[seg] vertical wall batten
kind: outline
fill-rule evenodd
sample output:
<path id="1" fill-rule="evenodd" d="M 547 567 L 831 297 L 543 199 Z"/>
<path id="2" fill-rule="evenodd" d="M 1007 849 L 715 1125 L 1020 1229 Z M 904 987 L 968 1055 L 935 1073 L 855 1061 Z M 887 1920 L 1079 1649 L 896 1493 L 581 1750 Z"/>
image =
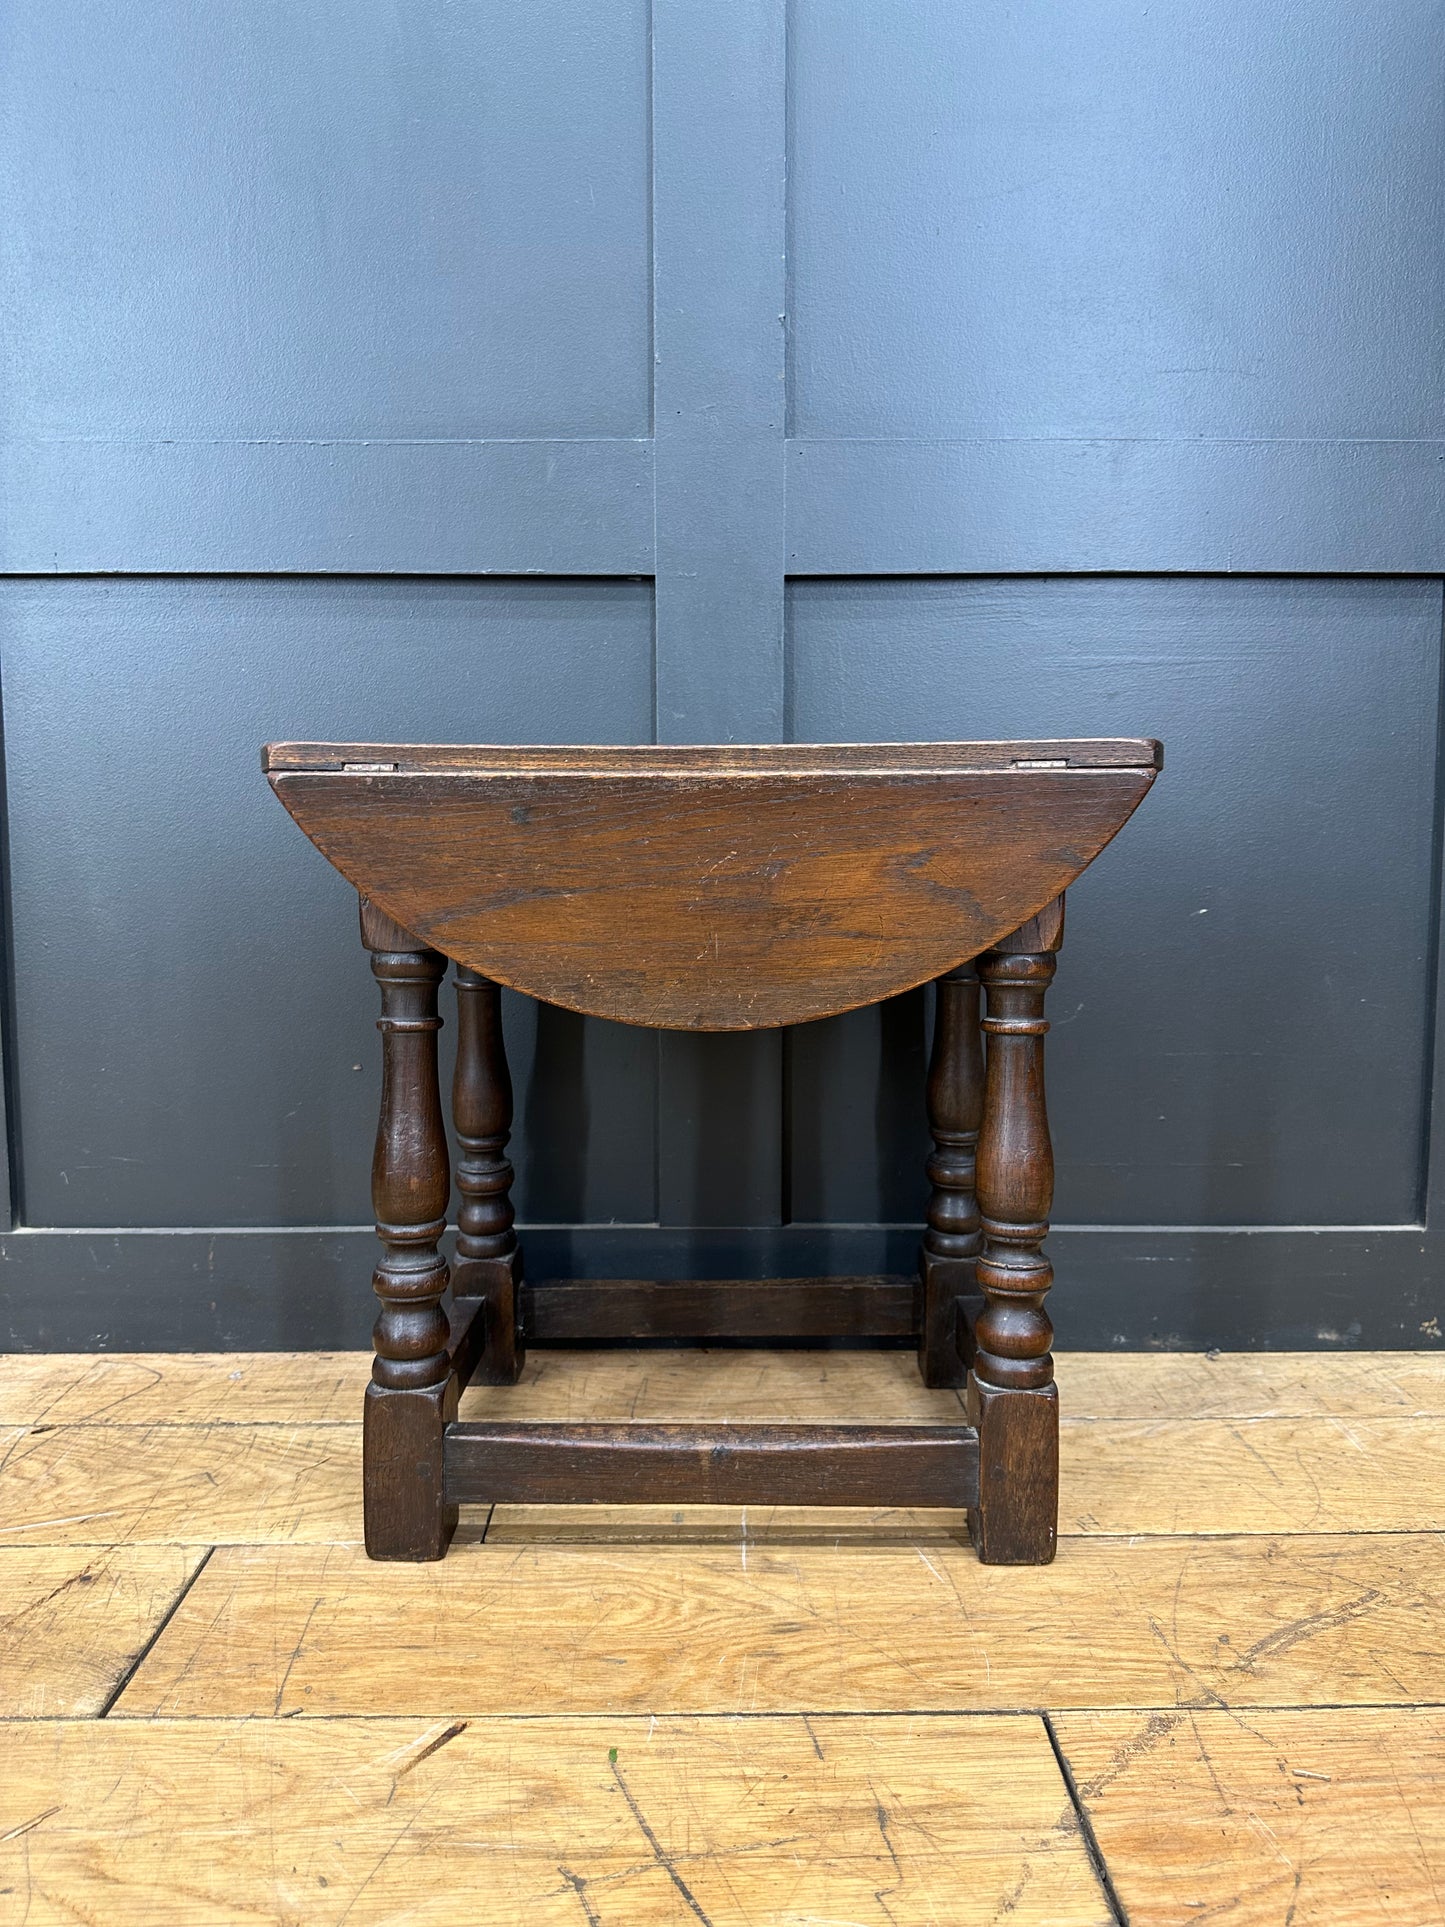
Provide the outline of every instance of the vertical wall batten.
<path id="1" fill-rule="evenodd" d="M 774 0 L 737 0 L 725 8 L 699 7 L 687 0 L 655 0 L 653 19 L 653 212 L 655 512 L 659 740 L 676 743 L 778 740 L 782 731 L 784 529 L 785 9 Z"/>
<path id="2" fill-rule="evenodd" d="M 674 743 L 775 741 L 784 734 L 784 323 L 786 10 L 774 0 L 741 0 L 724 8 L 698 7 L 689 0 L 654 0 L 652 61 L 656 720 L 657 740 Z M 670 1033 L 659 1038 L 658 1215 L 667 1225 L 771 1225 L 781 1219 L 781 1040 L 774 1032 L 711 1038 Z"/>

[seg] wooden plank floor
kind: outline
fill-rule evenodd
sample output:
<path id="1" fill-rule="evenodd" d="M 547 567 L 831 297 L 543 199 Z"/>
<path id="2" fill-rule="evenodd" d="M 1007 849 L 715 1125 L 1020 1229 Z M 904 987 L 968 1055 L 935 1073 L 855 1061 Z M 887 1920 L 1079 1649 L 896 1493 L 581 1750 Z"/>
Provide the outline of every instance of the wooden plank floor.
<path id="1" fill-rule="evenodd" d="M 0 1359 L 0 1923 L 513 1922 L 632 1927 L 664 1922 L 801 1926 L 1229 1922 L 1229 1927 L 1445 1923 L 1445 1356 L 1065 1357 L 1064 1492 L 1059 1561 L 1042 1571 L 979 1567 L 953 1514 L 701 1508 L 505 1508 L 466 1516 L 451 1556 L 436 1567 L 374 1566 L 359 1551 L 359 1406 L 367 1362 L 355 1355 Z M 468 1393 L 466 1416 L 957 1420 L 955 1396 L 922 1391 L 906 1354 L 537 1354 L 520 1389 Z"/>

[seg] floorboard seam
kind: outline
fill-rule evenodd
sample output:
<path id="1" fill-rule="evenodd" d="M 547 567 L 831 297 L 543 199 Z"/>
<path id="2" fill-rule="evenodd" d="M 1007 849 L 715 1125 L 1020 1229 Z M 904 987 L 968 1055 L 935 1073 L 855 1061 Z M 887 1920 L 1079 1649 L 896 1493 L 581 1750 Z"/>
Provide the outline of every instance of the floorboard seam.
<path id="1" fill-rule="evenodd" d="M 1066 1788 L 1090 1862 L 1117 1927 L 1129 1927 L 1128 1915 L 1122 1904 L 1090 1818 L 1080 1796 L 1072 1770 L 1067 1760 L 1048 1712 L 1041 1710 L 1040 1717 Z"/>
<path id="2" fill-rule="evenodd" d="M 276 1550 L 360 1550 L 364 1543 L 359 1531 L 354 1537 L 272 1538 L 177 1537 L 16 1539 L 0 1543 L 0 1556 L 38 1551 L 86 1551 L 160 1548 L 268 1552 Z M 1351 1540 L 1364 1537 L 1441 1541 L 1445 1528 L 1340 1528 L 1315 1531 L 1280 1528 L 1243 1533 L 1236 1531 L 1165 1532 L 1145 1531 L 1078 1534 L 1060 1530 L 1057 1542 L 1071 1549 L 1104 1544 L 1219 1543 L 1249 1541 L 1291 1541 L 1306 1545 L 1325 1540 Z M 486 1544 L 489 1548 L 528 1549 L 661 1551 L 680 1550 L 695 1552 L 736 1550 L 738 1538 L 648 1538 L 644 1531 L 610 1538 L 539 1536 L 490 1537 L 496 1508 L 465 1506 L 462 1516 L 469 1533 L 457 1542 L 459 1548 Z M 823 1527 L 815 1539 L 749 1539 L 749 1548 L 764 1553 L 781 1549 L 828 1550 L 837 1547 L 836 1537 Z M 861 1537 L 848 1543 L 867 1550 L 908 1550 L 914 1538 Z M 955 1549 L 967 1552 L 970 1547 L 960 1538 L 950 1542 Z M 482 1531 L 472 1536 L 484 1510 L 487 1514 Z"/>
<path id="3" fill-rule="evenodd" d="M 152 1715 L 120 1713 L 117 1718 L 150 1724 L 160 1721 L 179 1723 L 265 1722 L 299 1718 L 316 1723 L 377 1720 L 408 1721 L 457 1717 L 475 1721 L 520 1723 L 564 1720 L 603 1722 L 655 1720 L 715 1721 L 838 1720 L 1002 1720 L 1024 1718 L 1048 1720 L 1059 1715 L 1099 1718 L 1155 1713 L 1234 1716 L 1238 1714 L 1297 1713 L 1303 1715 L 1428 1712 L 1445 1710 L 1445 1701 L 1411 1700 L 1311 1704 L 1296 1700 L 1238 1704 L 1158 1702 L 1123 1705 L 1052 1706 L 1047 1713 L 1038 1706 L 847 1709 L 782 1707 L 744 1710 L 697 1710 L 684 1707 L 655 1712 L 618 1709 L 529 1711 L 469 1710 L 460 1702 L 442 1708 L 421 1706 L 408 1711 L 296 1711 L 278 1716 L 256 1711 Z M 12 1724 L 89 1723 L 97 1715 L 11 1715 L 0 1715 L 0 1729 Z"/>
<path id="4" fill-rule="evenodd" d="M 209 1546 L 179 1590 L 175 1598 L 150 1637 L 143 1645 L 95 1717 L 99 1719 L 106 1719 L 162 1636 L 209 1562 L 215 1547 Z"/>

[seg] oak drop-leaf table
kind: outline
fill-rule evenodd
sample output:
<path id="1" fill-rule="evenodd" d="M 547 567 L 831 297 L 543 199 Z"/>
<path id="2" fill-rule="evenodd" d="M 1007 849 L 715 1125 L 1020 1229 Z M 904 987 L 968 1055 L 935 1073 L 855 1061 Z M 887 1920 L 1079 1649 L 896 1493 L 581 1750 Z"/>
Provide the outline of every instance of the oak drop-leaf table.
<path id="1" fill-rule="evenodd" d="M 262 765 L 286 810 L 361 896 L 361 935 L 382 995 L 383 1089 L 371 1184 L 382 1254 L 373 1279 L 380 1307 L 364 1428 L 365 1545 L 375 1559 L 427 1560 L 444 1555 L 462 1502 L 664 1502 L 962 1507 L 983 1561 L 1028 1565 L 1054 1556 L 1059 1432 L 1043 1250 L 1054 1180 L 1043 1083 L 1044 1001 L 1063 934 L 1063 894 L 1138 806 L 1162 764 L 1159 744 L 1149 739 L 864 746 L 508 748 L 286 743 L 267 746 Z M 918 1278 L 643 1283 L 578 1280 L 524 1285 L 505 1151 L 513 1118 L 498 986 L 626 1024 L 722 1032 L 801 1023 L 888 997 L 936 979 L 937 1007 L 926 1097 L 934 1148 Z M 459 1422 L 458 1395 L 470 1379 L 515 1383 L 528 1338 L 897 1338 L 913 1334 L 925 1383 L 966 1386 L 966 1425 L 759 1425 Z M 449 958 L 455 962 L 458 1036 L 452 1103 L 459 1202 L 453 1263 L 441 1254 L 452 1184 L 437 1065 L 438 991 Z"/>

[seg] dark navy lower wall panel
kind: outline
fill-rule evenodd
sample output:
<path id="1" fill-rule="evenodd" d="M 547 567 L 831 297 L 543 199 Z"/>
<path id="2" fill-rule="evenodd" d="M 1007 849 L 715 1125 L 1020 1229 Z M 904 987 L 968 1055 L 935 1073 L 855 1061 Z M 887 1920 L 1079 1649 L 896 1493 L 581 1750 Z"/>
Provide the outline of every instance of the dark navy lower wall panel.
<path id="1" fill-rule="evenodd" d="M 635 581 L 125 579 L 13 580 L 0 586 L 0 683 L 4 693 L 12 962 L 12 1068 L 21 1223 L 48 1226 L 186 1227 L 357 1223 L 368 1216 L 369 1149 L 376 1118 L 376 997 L 356 930 L 355 894 L 298 832 L 267 788 L 257 754 L 266 738 L 647 741 L 652 719 L 652 585 Z M 509 999 L 523 1210 L 544 1218 L 654 1216 L 654 1043 L 647 1036 Z"/>
<path id="2" fill-rule="evenodd" d="M 1420 1219 L 1434 960 L 1434 853 L 1441 586 L 1431 579 L 1091 578 L 800 580 L 790 584 L 791 730 L 803 741 L 1149 733 L 1165 740 L 1165 770 L 1138 815 L 1071 891 L 1066 940 L 1051 1001 L 1050 1102 L 1058 1154 L 1057 1218 L 1087 1224 L 1381 1225 Z M 906 1176 L 925 1143 L 921 1118 L 909 1109 L 926 1019 L 922 997 L 794 1035 L 793 1215 L 810 1219 L 897 1217 L 921 1208 L 921 1180 Z"/>

